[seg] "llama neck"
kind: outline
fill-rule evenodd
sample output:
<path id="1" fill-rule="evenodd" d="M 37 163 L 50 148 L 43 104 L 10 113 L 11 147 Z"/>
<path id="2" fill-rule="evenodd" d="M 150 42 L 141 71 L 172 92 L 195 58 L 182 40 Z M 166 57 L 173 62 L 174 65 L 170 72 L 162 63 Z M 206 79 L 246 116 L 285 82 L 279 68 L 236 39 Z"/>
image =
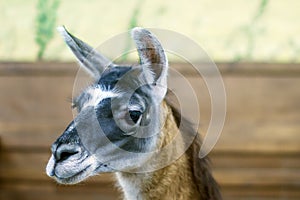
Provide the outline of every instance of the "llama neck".
<path id="1" fill-rule="evenodd" d="M 126 200 L 147 200 L 178 199 L 182 200 L 193 199 L 199 199 L 199 194 L 191 173 L 190 167 L 187 163 L 186 159 L 182 157 L 171 165 L 160 170 L 150 173 L 135 174 L 125 173 L 117 173 L 117 177 L 119 184 L 123 190 L 124 194 Z"/>
<path id="2" fill-rule="evenodd" d="M 199 195 L 196 184 L 195 184 L 192 172 L 192 166 L 190 157 L 187 152 L 185 154 L 168 166 L 159 170 L 152 172 L 133 174 L 135 173 L 124 173 L 122 172 L 116 173 L 117 179 L 124 193 L 125 199 L 133 200 L 138 199 L 148 200 L 149 199 L 153 200 L 158 199 L 195 199 L 196 196 L 199 200 Z M 161 147 L 169 143 L 173 139 L 174 135 L 178 130 L 176 123 L 171 110 L 168 105 L 164 104 L 162 106 L 165 112 L 165 116 L 166 120 L 162 132 L 162 136 L 159 140 L 158 146 Z"/>

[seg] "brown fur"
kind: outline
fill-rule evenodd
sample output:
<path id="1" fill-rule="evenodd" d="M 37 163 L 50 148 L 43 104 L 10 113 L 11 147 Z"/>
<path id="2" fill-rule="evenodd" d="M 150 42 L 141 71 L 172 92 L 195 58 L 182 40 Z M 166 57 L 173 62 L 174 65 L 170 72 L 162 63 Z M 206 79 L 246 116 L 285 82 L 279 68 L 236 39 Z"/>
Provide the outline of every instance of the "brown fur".
<path id="1" fill-rule="evenodd" d="M 219 200 L 221 197 L 218 186 L 211 174 L 209 166 L 209 162 L 208 158 L 199 159 L 198 155 L 200 150 L 201 140 L 199 135 L 197 135 L 192 144 L 182 156 L 170 165 L 162 169 L 149 173 L 140 174 L 120 173 L 118 178 L 125 179 L 129 184 L 136 185 L 140 190 L 139 195 L 136 196 L 136 199 L 155 200 L 172 199 L 185 200 L 189 199 L 212 200 Z M 165 113 L 165 124 L 162 131 L 159 146 L 162 147 L 169 143 L 173 138 L 178 129 L 180 123 L 181 115 L 173 105 L 171 100 L 167 98 L 165 103 L 162 106 Z M 190 125 L 182 129 L 185 134 L 192 134 L 193 131 Z"/>

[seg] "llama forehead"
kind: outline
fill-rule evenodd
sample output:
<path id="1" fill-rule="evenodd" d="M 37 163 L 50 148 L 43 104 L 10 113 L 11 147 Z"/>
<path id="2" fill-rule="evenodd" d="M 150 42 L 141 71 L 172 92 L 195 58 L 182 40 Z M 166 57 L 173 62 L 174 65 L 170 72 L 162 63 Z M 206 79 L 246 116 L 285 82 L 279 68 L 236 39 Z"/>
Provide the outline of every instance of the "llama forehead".
<path id="1" fill-rule="evenodd" d="M 149 66 L 145 65 L 135 65 L 133 66 L 120 66 L 108 68 L 108 69 L 104 71 L 99 80 L 98 83 L 101 87 L 109 90 L 114 89 L 119 90 L 123 92 L 129 92 L 125 90 L 127 89 L 133 89 L 135 90 L 140 87 L 144 85 L 150 84 L 154 82 L 154 77 L 151 70 L 150 71 Z"/>
<path id="2" fill-rule="evenodd" d="M 74 97 L 73 102 L 74 106 L 78 107 L 81 109 L 88 106 L 95 106 L 104 99 L 106 98 L 110 98 L 118 96 L 120 93 L 113 89 L 122 75 L 123 75 L 131 69 L 131 67 L 114 67 L 106 70 L 104 72 L 97 83 L 93 85 L 90 86 L 86 89 L 79 95 L 75 98 Z"/>
<path id="3" fill-rule="evenodd" d="M 130 66 L 119 66 L 115 67 L 112 67 L 105 70 L 101 76 L 98 82 L 98 85 L 109 90 L 114 88 L 118 82 L 122 77 L 125 74 L 131 70 L 133 68 Z"/>
<path id="4" fill-rule="evenodd" d="M 88 106 L 96 106 L 103 100 L 107 98 L 120 97 L 124 97 L 128 95 L 133 95 L 132 98 L 136 101 L 142 102 L 142 99 L 149 98 L 151 92 L 151 88 L 147 81 L 151 82 L 151 78 L 143 77 L 143 70 L 142 66 L 119 66 L 110 68 L 104 71 L 97 83 L 89 87 L 76 98 L 75 98 L 73 102 L 76 107 L 82 109 Z"/>

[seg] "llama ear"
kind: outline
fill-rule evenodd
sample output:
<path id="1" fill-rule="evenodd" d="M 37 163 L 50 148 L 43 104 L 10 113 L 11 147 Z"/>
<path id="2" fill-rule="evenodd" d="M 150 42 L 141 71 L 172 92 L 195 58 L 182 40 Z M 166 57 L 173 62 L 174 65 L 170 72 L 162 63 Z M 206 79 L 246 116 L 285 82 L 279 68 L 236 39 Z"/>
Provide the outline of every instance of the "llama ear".
<path id="1" fill-rule="evenodd" d="M 62 26 L 57 28 L 57 29 L 62 36 L 68 46 L 72 51 L 76 57 L 81 66 L 83 66 L 86 71 L 96 80 L 99 78 L 106 67 L 113 65 L 111 61 L 99 53 L 93 48 L 84 42 L 74 36 L 68 32 L 64 26 Z"/>
<path id="2" fill-rule="evenodd" d="M 162 46 L 158 39 L 151 32 L 147 30 L 142 28 L 137 27 L 131 30 L 131 35 L 136 45 L 140 60 L 140 64 L 147 68 L 145 70 L 146 76 L 153 76 L 154 80 L 154 89 L 156 94 L 162 98 L 165 96 L 167 89 L 167 81 L 168 61 L 166 55 Z"/>

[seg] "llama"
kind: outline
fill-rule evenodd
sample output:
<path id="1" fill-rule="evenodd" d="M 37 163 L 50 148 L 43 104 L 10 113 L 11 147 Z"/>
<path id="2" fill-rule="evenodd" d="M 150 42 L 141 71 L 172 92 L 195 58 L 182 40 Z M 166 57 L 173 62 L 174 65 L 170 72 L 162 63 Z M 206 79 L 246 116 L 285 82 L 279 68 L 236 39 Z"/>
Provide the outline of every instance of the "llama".
<path id="1" fill-rule="evenodd" d="M 221 199 L 219 188 L 210 171 L 208 158 L 198 158 L 201 142 L 200 136 L 196 134 L 192 143 L 184 153 L 170 164 L 155 170 L 139 170 L 150 165 L 154 166 L 167 159 L 168 155 L 164 154 L 154 161 L 157 157 L 150 153 L 144 156 L 144 152 L 152 152 L 163 148 L 171 142 L 176 133 L 180 132 L 179 136 L 187 135 L 196 132 L 188 125 L 179 130 L 180 123 L 185 121 L 173 104 L 167 89 L 168 62 L 164 50 L 155 35 L 143 28 L 135 28 L 131 30 L 131 35 L 136 45 L 140 61 L 140 65 L 124 66 L 116 65 L 87 44 L 72 35 L 63 27 L 58 28 L 66 43 L 75 55 L 80 64 L 94 79 L 94 83 L 88 87 L 74 100 L 73 105 L 78 111 L 78 115 L 69 125 L 64 132 L 53 144 L 51 148 L 52 154 L 46 168 L 47 175 L 55 179 L 60 184 L 75 184 L 82 181 L 91 176 L 101 173 L 114 172 L 118 185 L 122 191 L 126 200 L 144 199 L 162 199 L 212 199 L 210 200 Z M 97 129 L 91 127 L 95 123 L 99 123 L 104 136 L 99 140 L 91 138 Z M 102 141 L 109 141 L 109 145 L 103 142 L 95 146 L 94 150 L 90 150 L 84 143 Z M 126 154 L 118 155 L 118 148 L 135 153 L 131 159 L 126 158 Z M 143 137 L 134 137 L 142 128 Z M 93 112 L 97 121 L 90 120 Z M 178 149 L 183 148 L 179 141 Z M 128 99 L 126 104 L 121 100 Z"/>

